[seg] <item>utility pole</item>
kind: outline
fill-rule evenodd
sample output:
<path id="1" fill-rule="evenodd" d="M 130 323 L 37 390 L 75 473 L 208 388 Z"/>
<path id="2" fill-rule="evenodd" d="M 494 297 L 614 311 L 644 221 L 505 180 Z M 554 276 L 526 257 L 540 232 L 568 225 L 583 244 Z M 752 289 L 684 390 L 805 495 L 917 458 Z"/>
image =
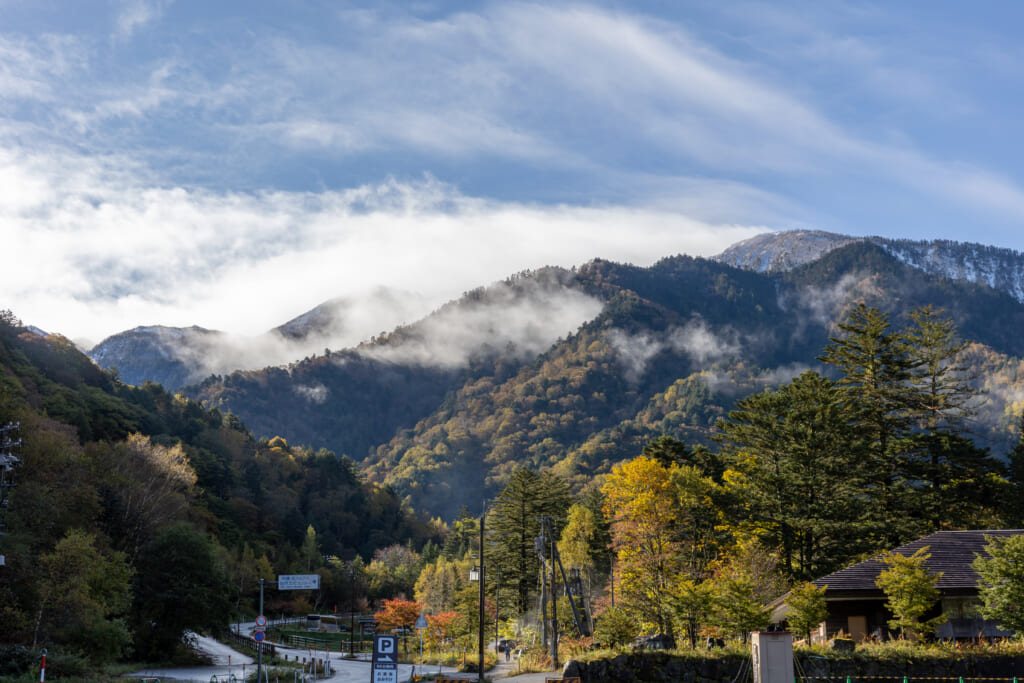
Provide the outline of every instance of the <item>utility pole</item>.
<path id="1" fill-rule="evenodd" d="M 551 554 L 551 597 L 552 607 L 551 630 L 552 635 L 551 640 L 551 655 L 553 666 L 553 670 L 557 671 L 559 667 L 558 650 L 558 627 L 557 604 L 556 579 L 555 568 L 557 550 L 555 544 L 554 532 L 548 525 L 548 530 L 550 534 Z M 545 517 L 545 524 L 549 523 L 550 519 Z"/>
<path id="2" fill-rule="evenodd" d="M 547 599 L 546 576 L 547 570 L 545 556 L 545 546 L 546 540 L 544 534 L 545 528 L 542 521 L 541 531 L 540 535 L 535 539 L 535 549 L 539 557 L 541 568 L 541 612 L 542 640 L 544 648 L 549 645 L 547 613 Z"/>
<path id="3" fill-rule="evenodd" d="M 541 526 L 541 535 L 536 539 L 535 546 L 540 556 L 542 564 L 542 596 L 545 596 L 544 578 L 546 573 L 544 558 L 546 542 L 550 542 L 551 572 L 551 625 L 550 635 L 551 657 L 555 669 L 559 667 L 558 650 L 558 620 L 556 567 L 561 573 L 563 584 L 563 589 L 568 594 L 569 581 L 559 556 L 551 517 L 542 515 L 539 519 Z M 581 637 L 587 635 L 574 599 L 569 594 L 569 600 L 574 622 Z M 543 616 L 542 621 L 546 626 L 546 612 L 542 603 Z"/>
<path id="4" fill-rule="evenodd" d="M 542 621 L 545 633 L 545 644 L 550 644 L 550 651 L 554 669 L 558 668 L 557 600 L 555 573 L 556 548 L 554 534 L 550 524 L 551 517 L 542 515 L 539 519 L 541 526 L 541 534 L 536 540 L 535 546 L 540 556 L 542 567 L 541 571 L 542 583 Z M 547 543 L 550 543 L 551 570 L 550 583 L 551 616 L 550 631 L 548 629 L 546 604 L 547 596 L 545 588 L 545 577 L 547 570 L 545 556 Z M 548 633 L 551 637 L 548 642 Z"/>

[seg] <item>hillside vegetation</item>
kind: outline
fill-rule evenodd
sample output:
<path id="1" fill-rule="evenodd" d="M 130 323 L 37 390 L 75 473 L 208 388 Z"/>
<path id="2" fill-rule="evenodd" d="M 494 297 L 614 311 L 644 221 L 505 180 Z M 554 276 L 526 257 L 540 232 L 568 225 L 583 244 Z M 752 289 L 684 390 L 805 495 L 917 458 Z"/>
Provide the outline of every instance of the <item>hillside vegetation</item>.
<path id="1" fill-rule="evenodd" d="M 344 593 L 340 578 L 319 599 L 351 602 L 367 597 L 367 568 L 376 551 L 397 544 L 418 548 L 439 537 L 440 528 L 413 515 L 390 490 L 363 481 L 352 462 L 328 451 L 289 447 L 283 438 L 257 441 L 236 417 L 165 392 L 159 385 L 126 386 L 101 370 L 63 338 L 32 333 L 7 311 L 0 318 L 0 422 L 19 462 L 8 475 L 15 479 L 2 517 L 7 533 L 0 541 L 6 564 L 0 571 L 0 643 L 56 643 L 100 661 L 126 655 L 167 658 L 185 629 L 221 628 L 230 616 L 251 610 L 259 576 L 272 580 L 277 573 L 324 571 L 326 585 L 333 571 L 348 576 Z M 323 554 L 354 562 L 352 570 L 323 568 Z"/>
<path id="2" fill-rule="evenodd" d="M 964 339 L 977 344 L 975 358 L 987 357 L 976 387 L 995 386 L 1001 391 L 983 397 L 973 429 L 978 442 L 1001 454 L 1012 444 L 1014 422 L 1004 400 L 1020 385 L 999 372 L 1024 354 L 1024 306 L 1002 291 L 927 274 L 903 263 L 874 242 L 852 242 L 798 268 L 774 274 L 757 273 L 698 258 L 677 255 L 645 268 L 597 260 L 575 270 L 546 269 L 472 292 L 434 315 L 451 323 L 452 344 L 457 343 L 457 313 L 506 307 L 510 297 L 548 296 L 554 286 L 578 291 L 602 303 L 599 315 L 534 355 L 516 344 L 479 346 L 459 364 L 434 362 L 428 353 L 413 357 L 399 352 L 437 332 L 431 318 L 382 336 L 357 349 L 308 358 L 288 366 L 210 379 L 187 394 L 239 415 L 259 433 L 327 447 L 354 458 L 373 480 L 390 485 L 415 508 L 450 518 L 479 495 L 492 496 L 517 466 L 551 468 L 579 489 L 656 436 L 667 435 L 695 444 L 711 444 L 717 420 L 748 394 L 779 385 L 808 368 L 821 367 L 817 357 L 847 307 L 859 301 L 892 313 L 896 323 L 916 308 L 929 305 L 948 313 Z"/>

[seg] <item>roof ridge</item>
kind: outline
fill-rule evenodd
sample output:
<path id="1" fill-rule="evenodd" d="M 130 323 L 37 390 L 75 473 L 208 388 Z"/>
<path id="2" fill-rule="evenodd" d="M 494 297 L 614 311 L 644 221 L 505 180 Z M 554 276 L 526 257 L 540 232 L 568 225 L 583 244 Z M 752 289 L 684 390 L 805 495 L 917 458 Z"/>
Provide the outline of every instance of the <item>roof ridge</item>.
<path id="1" fill-rule="evenodd" d="M 971 565 L 976 555 L 985 554 L 986 536 L 998 536 L 1003 537 L 1024 534 L 1024 529 L 990 529 L 986 530 L 962 530 L 938 531 L 895 548 L 892 552 L 907 556 L 925 547 L 929 547 L 929 557 L 925 564 L 931 574 L 941 574 L 939 581 L 940 588 L 975 588 L 979 578 Z M 881 559 L 884 553 L 880 553 L 813 581 L 817 586 L 828 585 L 830 591 L 851 590 L 878 590 L 875 580 L 884 567 Z"/>

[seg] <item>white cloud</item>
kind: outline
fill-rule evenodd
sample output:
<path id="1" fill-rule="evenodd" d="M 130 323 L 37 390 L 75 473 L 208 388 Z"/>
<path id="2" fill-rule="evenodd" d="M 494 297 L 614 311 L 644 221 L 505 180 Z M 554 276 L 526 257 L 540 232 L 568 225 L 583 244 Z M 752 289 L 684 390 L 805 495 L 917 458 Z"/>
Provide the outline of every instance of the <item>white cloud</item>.
<path id="1" fill-rule="evenodd" d="M 36 101 L 51 101 L 57 97 L 54 86 L 60 79 L 84 65 L 84 53 L 77 40 L 72 38 L 47 35 L 36 40 L 0 34 L 0 94 L 8 107 L 19 100 Z M 0 104 L 0 111 L 6 108 Z"/>
<path id="2" fill-rule="evenodd" d="M 321 404 L 326 401 L 330 393 L 326 386 L 320 383 L 313 385 L 296 385 L 295 389 L 296 393 L 311 403 L 316 404 Z"/>
<path id="3" fill-rule="evenodd" d="M 575 266 L 598 256 L 646 265 L 668 254 L 712 255 L 732 243 L 763 230 L 757 227 L 707 224 L 670 211 L 629 207 L 546 207 L 465 197 L 452 187 L 429 178 L 415 183 L 392 181 L 335 192 L 241 194 L 149 186 L 112 160 L 0 154 L 0 176 L 12 181 L 0 195 L 0 230 L 11 265 L 0 272 L 0 290 L 8 306 L 29 323 L 91 341 L 140 324 L 196 325 L 246 335 L 258 334 L 334 296 L 362 294 L 375 285 L 419 293 L 424 307 L 435 306 L 468 290 L 525 269 L 553 265 Z M 383 330 L 367 322 L 368 336 Z"/>
<path id="4" fill-rule="evenodd" d="M 401 330 L 387 347 L 370 347 L 363 350 L 364 355 L 393 362 L 450 367 L 462 365 L 473 357 L 508 350 L 524 358 L 533 357 L 549 349 L 557 340 L 577 331 L 580 325 L 598 315 L 604 303 L 560 283 L 540 278 L 521 281 L 517 284 L 499 283 L 487 288 L 474 300 L 465 301 L 459 306 L 446 306 L 410 328 Z"/>
<path id="5" fill-rule="evenodd" d="M 702 364 L 719 359 L 723 357 L 736 355 L 740 352 L 741 346 L 734 331 L 730 330 L 724 330 L 717 334 L 710 330 L 704 321 L 699 319 L 694 319 L 681 328 L 676 328 L 670 331 L 668 338 L 669 345 L 676 351 L 685 353 L 697 363 Z"/>
<path id="6" fill-rule="evenodd" d="M 616 351 L 618 360 L 627 381 L 634 383 L 638 382 L 646 371 L 648 363 L 658 354 L 664 350 L 665 345 L 663 341 L 655 336 L 648 334 L 640 334 L 632 335 L 618 329 L 613 329 L 605 335 L 606 340 Z"/>
<path id="7" fill-rule="evenodd" d="M 158 19 L 163 13 L 170 0 L 120 0 L 116 20 L 116 34 L 121 38 L 131 37 L 138 29 Z"/>
<path id="8" fill-rule="evenodd" d="M 674 352 L 687 355 L 695 364 L 704 365 L 727 356 L 739 354 L 743 350 L 737 333 L 730 328 L 723 328 L 716 333 L 710 329 L 702 319 L 695 317 L 681 327 L 672 327 L 663 333 L 647 333 L 632 335 L 617 329 L 612 330 L 606 334 L 607 341 L 616 351 L 627 380 L 636 383 L 645 372 L 650 361 L 658 354 L 668 349 Z"/>
<path id="9" fill-rule="evenodd" d="M 326 21 L 335 39 L 301 39 L 269 26 L 254 24 L 243 41 L 228 34 L 216 46 L 171 38 L 164 53 L 134 63 L 132 53 L 108 54 L 98 42 L 90 45 L 99 62 L 118 57 L 125 64 L 111 75 L 87 65 L 81 41 L 72 38 L 0 39 L 0 90 L 17 99 L 56 98 L 60 106 L 20 120 L 39 138 L 120 155 L 129 146 L 135 158 L 154 165 L 173 164 L 179 172 L 201 176 L 212 166 L 229 188 L 235 180 L 250 188 L 251 172 L 275 167 L 281 154 L 366 159 L 368 154 L 411 153 L 444 163 L 505 160 L 587 179 L 602 192 L 618 179 L 637 187 L 653 175 L 661 180 L 682 175 L 680 169 L 707 182 L 754 186 L 751 174 L 801 177 L 831 174 L 856 183 L 859 177 L 886 178 L 928 196 L 1015 219 L 1024 215 L 1024 194 L 1013 176 L 917 149 L 910 131 L 849 126 L 832 115 L 782 63 L 757 63 L 732 56 L 678 24 L 641 14 L 577 5 L 554 7 L 514 2 L 426 21 L 395 10 L 344 12 Z M 876 90 L 897 91 L 930 108 L 948 93 L 926 68 L 938 68 L 925 60 L 897 62 L 908 50 L 896 51 L 786 15 L 785 11 L 759 8 L 784 37 L 800 43 L 788 52 L 821 57 L 823 42 L 830 46 L 831 73 L 880 82 Z M 119 5 L 118 24 L 126 35 L 160 17 L 167 3 L 129 0 Z"/>

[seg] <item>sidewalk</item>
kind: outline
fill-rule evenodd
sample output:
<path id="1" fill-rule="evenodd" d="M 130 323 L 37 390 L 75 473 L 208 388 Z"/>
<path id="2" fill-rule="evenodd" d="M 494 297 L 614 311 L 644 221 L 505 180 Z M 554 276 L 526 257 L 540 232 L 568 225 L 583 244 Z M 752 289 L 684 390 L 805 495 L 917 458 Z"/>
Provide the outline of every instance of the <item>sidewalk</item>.
<path id="1" fill-rule="evenodd" d="M 506 662 L 503 657 L 499 657 L 498 664 L 488 672 L 485 672 L 485 676 L 493 680 L 504 679 L 508 679 L 513 683 L 544 683 L 546 678 L 555 678 L 560 677 L 560 672 L 540 672 L 519 674 L 519 664 L 517 660 L 513 659 Z"/>

